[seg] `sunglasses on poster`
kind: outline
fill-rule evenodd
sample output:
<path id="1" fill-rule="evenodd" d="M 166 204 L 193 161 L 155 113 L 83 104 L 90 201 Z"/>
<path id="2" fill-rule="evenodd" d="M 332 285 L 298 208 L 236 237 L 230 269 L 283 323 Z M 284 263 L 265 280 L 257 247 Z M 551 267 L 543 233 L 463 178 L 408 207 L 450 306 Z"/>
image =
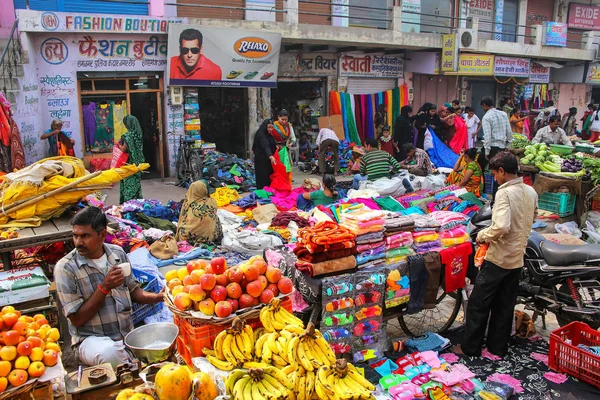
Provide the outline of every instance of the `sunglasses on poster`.
<path id="1" fill-rule="evenodd" d="M 189 51 L 190 52 L 193 54 L 199 54 L 200 50 L 200 48 L 198 47 L 189 48 L 185 47 L 180 47 L 180 53 L 183 55 L 187 55 Z"/>

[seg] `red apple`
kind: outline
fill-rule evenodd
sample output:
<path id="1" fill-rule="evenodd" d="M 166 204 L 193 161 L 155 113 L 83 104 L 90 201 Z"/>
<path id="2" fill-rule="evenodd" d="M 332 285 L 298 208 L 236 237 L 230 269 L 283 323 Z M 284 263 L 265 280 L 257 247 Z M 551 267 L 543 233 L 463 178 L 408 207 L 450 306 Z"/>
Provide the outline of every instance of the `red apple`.
<path id="1" fill-rule="evenodd" d="M 219 301 L 215 306 L 215 313 L 217 317 L 223 318 L 228 317 L 232 312 L 232 308 L 231 304 L 227 301 Z"/>
<path id="2" fill-rule="evenodd" d="M 261 282 L 258 280 L 254 280 L 256 281 L 249 282 L 246 288 L 246 292 L 250 295 L 255 298 L 258 298 L 263 290 Z"/>
<path id="3" fill-rule="evenodd" d="M 260 275 L 257 280 L 261 283 L 261 290 L 265 290 L 269 283 L 266 277 L 262 275 Z"/>
<path id="4" fill-rule="evenodd" d="M 228 301 L 230 304 L 232 308 L 232 313 L 235 313 L 239 308 L 239 304 L 238 300 L 234 299 L 227 298 L 229 299 L 225 300 Z"/>
<path id="5" fill-rule="evenodd" d="M 220 285 L 217 285 L 211 290 L 210 295 L 211 299 L 216 303 L 222 301 L 224 301 L 227 297 L 227 292 L 225 287 Z"/>
<path id="6" fill-rule="evenodd" d="M 214 274 L 206 273 L 200 277 L 200 284 L 202 288 L 203 289 L 207 291 L 211 290 L 215 287 L 216 283 L 216 277 Z"/>
<path id="7" fill-rule="evenodd" d="M 268 266 L 264 259 L 260 258 L 253 261 L 253 265 L 257 266 L 259 269 L 259 273 L 263 275 L 265 274 L 268 268 Z"/>
<path id="8" fill-rule="evenodd" d="M 270 283 L 276 283 L 281 279 L 282 275 L 282 273 L 280 269 L 275 267 L 269 266 L 267 269 L 265 276 Z"/>
<path id="9" fill-rule="evenodd" d="M 269 304 L 272 299 L 274 298 L 274 294 L 268 289 L 266 289 L 261 293 L 259 298 L 261 303 L 268 304 Z"/>
<path id="10" fill-rule="evenodd" d="M 257 297 L 258 298 L 253 298 L 252 305 L 253 306 L 255 306 L 259 304 L 259 298 Z"/>
<path id="11" fill-rule="evenodd" d="M 240 285 L 239 284 L 234 282 L 227 285 L 226 289 L 228 297 L 232 299 L 239 299 L 242 294 L 242 290 Z"/>
<path id="12" fill-rule="evenodd" d="M 242 294 L 239 299 L 239 309 L 242 309 L 247 308 L 252 306 L 254 301 L 254 298 L 248 294 Z"/>
<path id="13" fill-rule="evenodd" d="M 214 315 L 215 303 L 212 299 L 205 299 L 199 303 L 199 311 L 209 316 L 210 316 Z"/>
<path id="14" fill-rule="evenodd" d="M 220 275 L 216 275 L 216 284 L 219 285 L 226 287 L 229 283 L 229 280 L 227 274 L 218 274 Z"/>
<path id="15" fill-rule="evenodd" d="M 226 259 L 222 257 L 216 257 L 218 258 L 213 258 L 210 263 L 211 267 L 215 274 L 222 274 L 226 271 L 227 267 Z"/>
<path id="16" fill-rule="evenodd" d="M 242 268 L 244 275 L 244 276 L 248 282 L 250 282 L 256 280 L 260 276 L 260 272 L 259 268 L 255 265 L 246 265 Z"/>
<path id="17" fill-rule="evenodd" d="M 293 290 L 293 283 L 290 278 L 284 277 L 282 278 L 281 278 L 277 284 L 279 290 L 281 294 L 288 294 L 292 292 Z"/>
<path id="18" fill-rule="evenodd" d="M 207 265 L 205 269 L 206 273 L 211 274 L 217 274 L 214 271 L 214 270 L 210 264 L 208 265 Z"/>
<path id="19" fill-rule="evenodd" d="M 274 283 L 270 283 L 267 287 L 266 289 L 270 290 L 274 295 L 276 298 L 279 294 L 279 290 L 277 286 L 278 285 Z"/>
<path id="20" fill-rule="evenodd" d="M 240 283 L 244 277 L 244 275 L 242 271 L 237 267 L 233 267 L 229 269 L 228 268 L 227 273 L 230 282 Z"/>
<path id="21" fill-rule="evenodd" d="M 191 299 L 196 302 L 197 302 L 201 301 L 205 299 L 207 295 L 206 291 L 204 291 L 200 285 L 192 285 L 189 290 L 189 294 Z"/>

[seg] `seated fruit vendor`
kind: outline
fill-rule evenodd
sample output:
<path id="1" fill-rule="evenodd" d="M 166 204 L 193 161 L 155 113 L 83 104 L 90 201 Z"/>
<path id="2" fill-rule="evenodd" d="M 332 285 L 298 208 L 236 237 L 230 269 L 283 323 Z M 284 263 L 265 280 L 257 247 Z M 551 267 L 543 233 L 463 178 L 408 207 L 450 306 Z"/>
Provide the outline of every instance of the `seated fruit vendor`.
<path id="1" fill-rule="evenodd" d="M 365 140 L 366 146 L 366 155 L 362 157 L 360 167 L 360 174 L 354 175 L 353 188 L 358 189 L 361 181 L 369 180 L 374 181 L 384 177 L 388 178 L 392 175 L 396 174 L 400 172 L 400 164 L 387 152 L 378 149 L 378 140 L 373 138 L 369 138 Z"/>
<path id="2" fill-rule="evenodd" d="M 72 346 L 81 361 L 87 365 L 96 365 L 108 362 L 114 367 L 131 360 L 125 349 L 123 338 L 134 328 L 131 316 L 133 302 L 141 304 L 154 304 L 163 301 L 163 294 L 144 292 L 131 274 L 125 277 L 119 264 L 127 262 L 127 256 L 120 247 L 104 243 L 107 232 L 107 218 L 99 208 L 89 207 L 76 214 L 72 221 L 73 229 L 73 239 L 76 249 L 65 256 L 55 265 L 54 274 L 57 291 L 63 313 L 68 319 L 69 330 L 72 340 Z"/>
<path id="3" fill-rule="evenodd" d="M 407 157 L 401 164 L 401 168 L 407 169 L 409 173 L 419 176 L 426 176 L 432 173 L 432 169 L 433 170 L 431 161 L 426 151 L 415 147 L 411 144 L 407 143 L 402 145 L 403 150 Z"/>
<path id="4" fill-rule="evenodd" d="M 559 126 L 561 122 L 561 118 L 558 115 L 550 117 L 548 125 L 538 130 L 535 136 L 532 141 L 533 144 L 540 143 L 544 143 L 548 145 L 555 144 L 560 144 L 564 145 L 573 146 L 567 135 L 565 131 L 561 128 Z"/>

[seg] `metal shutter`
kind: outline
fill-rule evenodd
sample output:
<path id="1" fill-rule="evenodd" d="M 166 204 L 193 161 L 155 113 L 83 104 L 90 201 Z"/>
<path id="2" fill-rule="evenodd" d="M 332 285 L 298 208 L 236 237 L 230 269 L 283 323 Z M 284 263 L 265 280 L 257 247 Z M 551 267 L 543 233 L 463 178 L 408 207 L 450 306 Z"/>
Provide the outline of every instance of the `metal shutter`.
<path id="1" fill-rule="evenodd" d="M 414 113 L 426 102 L 430 102 L 439 106 L 450 102 L 455 99 L 459 98 L 457 94 L 457 82 L 460 78 L 456 76 L 426 75 L 423 75 L 415 73 L 413 76 L 413 80 L 414 98 L 413 97 Z"/>
<path id="2" fill-rule="evenodd" d="M 348 78 L 347 93 L 352 94 L 372 94 L 381 92 L 393 89 L 398 86 L 397 79 L 376 79 L 354 78 Z"/>
<path id="3" fill-rule="evenodd" d="M 117 1 L 103 0 L 29 0 L 29 8 L 32 10 L 83 13 L 112 14 L 137 15 L 148 15 L 148 4 L 143 4 L 138 0 L 121 0 Z M 26 9 L 26 0 L 14 0 L 15 9 Z"/>
<path id="4" fill-rule="evenodd" d="M 531 35 L 532 30 L 531 30 L 530 26 L 537 25 L 543 25 L 544 21 L 553 21 L 554 0 L 536 0 L 534 1 L 527 1 L 527 14 L 526 23 L 527 27 L 525 31 L 525 35 Z M 532 38 L 525 36 L 525 43 L 528 44 L 532 43 Z"/>

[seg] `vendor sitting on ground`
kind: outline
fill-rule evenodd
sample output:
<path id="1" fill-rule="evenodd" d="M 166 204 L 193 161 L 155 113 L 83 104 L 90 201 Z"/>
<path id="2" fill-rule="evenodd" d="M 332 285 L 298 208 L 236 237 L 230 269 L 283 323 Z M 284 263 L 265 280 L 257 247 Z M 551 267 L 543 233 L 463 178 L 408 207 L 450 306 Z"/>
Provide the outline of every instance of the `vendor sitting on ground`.
<path id="1" fill-rule="evenodd" d="M 480 165 L 476 162 L 478 149 L 474 148 L 471 148 L 465 151 L 461 151 L 461 156 L 457 161 L 452 172 L 448 177 L 446 181 L 449 184 L 455 184 L 465 188 L 468 191 L 472 193 L 477 197 L 481 197 L 483 186 L 483 174 Z"/>
<path id="2" fill-rule="evenodd" d="M 216 200 L 210 197 L 207 185 L 205 181 L 201 180 L 192 183 L 188 189 L 186 196 L 182 204 L 176 235 L 176 240 L 181 241 L 185 240 L 192 245 L 199 245 L 206 242 L 220 242 L 223 237 L 222 226 L 217 215 L 217 204 Z"/>
<path id="3" fill-rule="evenodd" d="M 561 120 L 560 116 L 556 115 L 549 118 L 549 125 L 548 125 L 538 130 L 535 136 L 532 141 L 533 144 L 540 143 L 544 143 L 548 145 L 555 144 L 560 144 L 565 145 L 572 146 L 572 144 L 568 137 L 566 133 L 563 129 L 559 127 Z"/>
<path id="4" fill-rule="evenodd" d="M 315 206 L 322 205 L 327 205 L 335 203 L 339 198 L 338 192 L 335 190 L 336 180 L 334 176 L 330 174 L 323 175 L 323 180 L 322 184 L 323 188 L 322 190 L 317 190 L 310 192 L 306 192 L 301 195 L 306 200 L 312 201 Z"/>
<path id="5" fill-rule="evenodd" d="M 367 154 L 362 157 L 360 167 L 360 174 L 354 175 L 353 188 L 358 190 L 361 182 L 367 180 L 374 181 L 381 178 L 387 178 L 400 172 L 400 165 L 395 158 L 385 151 L 378 149 L 378 140 L 374 138 L 369 138 L 365 140 Z"/>
<path id="6" fill-rule="evenodd" d="M 403 150 L 407 157 L 400 165 L 402 169 L 407 169 L 409 173 L 418 176 L 426 176 L 432 173 L 433 168 L 429 156 L 426 151 L 414 147 L 412 144 L 406 143 L 402 145 Z"/>
<path id="7" fill-rule="evenodd" d="M 131 316 L 133 303 L 144 304 L 155 304 L 163 301 L 163 293 L 150 293 L 141 289 L 139 284 L 130 272 L 125 277 L 119 264 L 128 262 L 125 252 L 118 246 L 104 243 L 107 233 L 107 217 L 99 208 L 89 207 L 76 214 L 72 221 L 73 229 L 73 239 L 76 249 L 65 256 L 55 265 L 54 276 L 58 295 L 63 313 L 68 319 L 69 332 L 72 339 L 72 347 L 82 363 L 90 366 L 105 363 L 111 363 L 114 369 L 120 364 L 132 361 L 123 344 L 124 337 L 134 328 Z"/>

